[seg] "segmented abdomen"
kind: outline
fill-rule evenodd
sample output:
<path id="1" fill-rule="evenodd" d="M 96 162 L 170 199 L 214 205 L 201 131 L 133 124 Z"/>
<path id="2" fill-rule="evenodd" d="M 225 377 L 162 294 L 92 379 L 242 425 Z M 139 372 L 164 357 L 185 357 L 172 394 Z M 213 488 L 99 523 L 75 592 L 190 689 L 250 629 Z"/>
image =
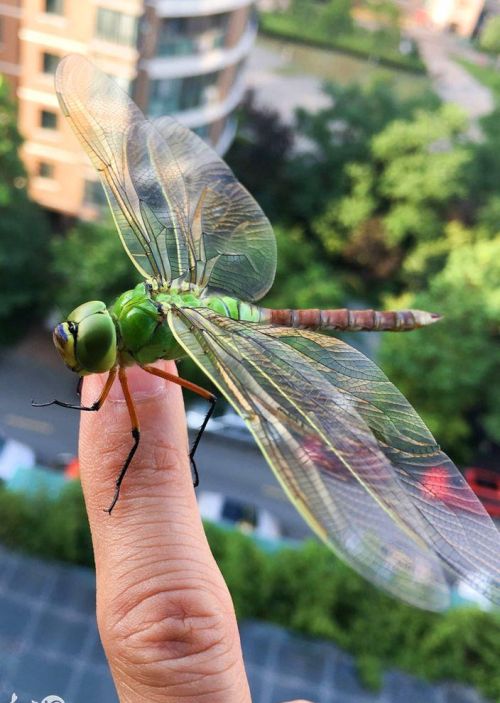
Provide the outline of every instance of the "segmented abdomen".
<path id="1" fill-rule="evenodd" d="M 301 310 L 285 309 L 277 310 L 261 308 L 261 322 L 268 322 L 273 325 L 307 329 L 326 329 L 346 331 L 407 331 L 434 323 L 440 319 L 439 315 L 418 310 L 387 311 L 338 309 L 334 310 L 307 309 Z"/>
<path id="2" fill-rule="evenodd" d="M 439 320 L 440 315 L 419 310 L 379 311 L 369 309 L 361 310 L 339 309 L 331 310 L 309 309 L 273 309 L 261 307 L 226 296 L 215 296 L 208 301 L 209 307 L 220 313 L 237 320 L 281 326 L 306 329 L 350 331 L 407 331 L 431 324 Z"/>

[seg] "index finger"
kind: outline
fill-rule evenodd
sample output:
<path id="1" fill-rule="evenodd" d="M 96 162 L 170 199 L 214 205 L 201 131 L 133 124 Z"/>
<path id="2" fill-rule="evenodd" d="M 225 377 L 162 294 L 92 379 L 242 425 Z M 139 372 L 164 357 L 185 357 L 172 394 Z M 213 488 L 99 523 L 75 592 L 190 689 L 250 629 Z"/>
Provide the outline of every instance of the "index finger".
<path id="1" fill-rule="evenodd" d="M 114 483 L 132 443 L 130 416 L 119 385 L 116 380 L 108 399 L 98 413 L 81 413 L 80 458 L 82 482 L 91 528 L 96 560 L 98 624 L 101 636 L 122 702 L 133 703 L 140 700 L 177 701 L 186 696 L 191 702 L 206 701 L 210 692 L 217 691 L 217 701 L 250 701 L 233 607 L 227 588 L 208 547 L 196 503 L 188 457 L 188 444 L 181 388 L 134 367 L 126 371 L 141 430 L 141 442 L 123 484 L 119 500 L 111 516 L 105 510 L 113 494 Z M 90 405 L 99 394 L 104 380 L 92 376 L 85 379 L 82 400 Z M 175 364 L 163 362 L 162 369 L 176 374 Z"/>

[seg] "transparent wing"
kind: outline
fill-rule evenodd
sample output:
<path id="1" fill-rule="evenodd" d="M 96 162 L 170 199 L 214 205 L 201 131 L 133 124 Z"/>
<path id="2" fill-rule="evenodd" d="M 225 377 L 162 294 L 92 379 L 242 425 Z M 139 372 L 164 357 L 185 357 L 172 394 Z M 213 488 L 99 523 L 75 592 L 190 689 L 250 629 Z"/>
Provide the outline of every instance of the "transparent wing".
<path id="1" fill-rule="evenodd" d="M 182 179 L 167 145 L 164 145 L 164 156 L 170 170 L 171 180 L 168 199 L 164 195 L 150 157 L 150 142 L 157 137 L 155 130 L 128 96 L 108 77 L 82 56 L 72 55 L 60 61 L 56 75 L 56 91 L 63 112 L 99 174 L 121 238 L 127 252 L 142 275 L 168 282 L 184 274 L 189 268 L 190 253 L 185 208 L 186 195 Z"/>
<path id="2" fill-rule="evenodd" d="M 256 300 L 268 290 L 274 277 L 276 258 L 274 234 L 262 211 L 218 156 L 190 131 L 168 118 L 154 125 L 146 119 L 130 98 L 107 76 L 82 56 L 68 56 L 60 62 L 56 77 L 56 90 L 63 111 L 99 173 L 122 241 L 131 259 L 142 274 L 167 283 L 180 278 L 204 287 L 209 286 L 249 300 Z"/>
<path id="3" fill-rule="evenodd" d="M 244 187 L 238 182 L 230 168 L 205 142 L 192 132 L 169 117 L 161 117 L 153 123 L 170 148 L 183 179 L 187 195 L 187 212 L 193 244 L 198 262 L 197 281 L 200 285 L 208 285 L 213 289 L 226 291 L 244 300 L 258 301 L 270 288 L 274 279 L 276 268 L 276 241 L 271 225 L 256 202 Z M 158 148 L 152 151 L 157 171 L 161 176 L 164 188 L 168 190 L 168 178 L 164 177 L 162 169 L 163 159 L 156 159 L 161 153 Z"/>
<path id="4" fill-rule="evenodd" d="M 418 531 L 423 529 L 415 510 L 395 482 L 387 462 L 378 449 L 368 428 L 352 410 L 349 402 L 333 389 L 299 353 L 265 334 L 267 328 L 234 322 L 205 311 L 183 311 L 172 317 L 172 326 L 180 342 L 221 389 L 249 425 L 267 458 L 291 498 L 315 530 L 345 559 L 361 573 L 393 593 L 415 604 L 436 609 L 444 607 L 448 599 L 448 590 L 438 558 L 420 537 Z"/>
<path id="5" fill-rule="evenodd" d="M 307 332 L 237 322 L 203 309 L 184 309 L 171 311 L 169 322 L 178 341 L 225 395 L 246 422 L 287 493 L 313 528 L 336 552 L 363 575 L 400 598 L 419 606 L 439 610 L 448 604 L 449 589 L 444 572 L 449 568 L 494 600 L 499 601 L 500 550 L 497 531 L 455 467 L 441 451 L 413 409 L 376 366 L 358 352 L 338 340 Z M 450 493 L 445 501 L 425 472 L 436 467 L 448 472 Z"/>
<path id="6" fill-rule="evenodd" d="M 266 332 L 270 337 L 278 339 L 310 360 L 316 369 L 325 376 L 333 387 L 348 395 L 353 407 L 372 432 L 380 449 L 389 461 L 400 485 L 417 509 L 424 522 L 428 541 L 445 565 L 495 602 L 500 601 L 500 533 L 460 472 L 446 454 L 442 452 L 424 423 L 409 403 L 376 365 L 356 350 L 337 339 L 305 331 L 271 328 Z"/>

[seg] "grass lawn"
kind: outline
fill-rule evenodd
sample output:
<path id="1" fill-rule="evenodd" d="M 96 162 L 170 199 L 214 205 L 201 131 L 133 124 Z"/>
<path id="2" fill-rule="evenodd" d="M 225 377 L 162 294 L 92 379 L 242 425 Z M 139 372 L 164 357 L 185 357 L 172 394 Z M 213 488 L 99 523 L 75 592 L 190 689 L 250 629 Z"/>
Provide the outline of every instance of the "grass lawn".
<path id="1" fill-rule="evenodd" d="M 465 69 L 481 83 L 492 90 L 492 91 L 497 98 L 500 98 L 500 71 L 490 66 L 480 66 L 464 59 L 456 58 L 457 62 L 462 65 Z"/>

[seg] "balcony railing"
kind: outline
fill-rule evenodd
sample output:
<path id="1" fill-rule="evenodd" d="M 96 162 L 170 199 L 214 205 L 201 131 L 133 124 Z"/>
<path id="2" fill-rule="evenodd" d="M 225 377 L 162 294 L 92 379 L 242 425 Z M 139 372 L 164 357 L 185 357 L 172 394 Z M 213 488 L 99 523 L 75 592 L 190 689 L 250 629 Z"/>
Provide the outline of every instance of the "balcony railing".
<path id="1" fill-rule="evenodd" d="M 256 23 L 251 20 L 247 24 L 243 33 L 236 45 L 229 47 L 225 46 L 195 54 L 183 55 L 157 56 L 141 61 L 140 67 L 147 72 L 151 80 L 173 79 L 201 74 L 206 74 L 221 70 L 238 63 L 248 55 L 254 43 L 257 31 Z"/>
<path id="2" fill-rule="evenodd" d="M 157 17 L 179 17 L 180 13 L 183 16 L 197 16 L 230 11 L 243 7 L 251 5 L 254 0 L 180 0 L 148 0 L 148 4 L 154 5 Z"/>

